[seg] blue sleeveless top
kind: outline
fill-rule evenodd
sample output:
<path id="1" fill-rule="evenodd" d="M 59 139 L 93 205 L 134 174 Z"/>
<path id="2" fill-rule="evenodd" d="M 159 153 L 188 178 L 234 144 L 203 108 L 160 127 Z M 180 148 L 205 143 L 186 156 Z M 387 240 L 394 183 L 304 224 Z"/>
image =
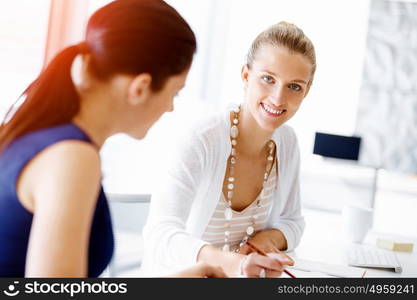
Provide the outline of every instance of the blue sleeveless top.
<path id="1" fill-rule="evenodd" d="M 33 216 L 18 200 L 16 186 L 19 175 L 28 162 L 44 149 L 56 143 L 66 140 L 78 140 L 93 144 L 88 136 L 74 124 L 70 123 L 54 127 L 31 132 L 13 141 L 0 155 L 0 277 L 25 277 L 25 263 Z M 106 197 L 101 186 L 93 218 L 89 242 L 88 265 L 88 277 L 99 277 L 110 261 L 113 253 L 114 245 L 113 234 L 110 213 Z"/>

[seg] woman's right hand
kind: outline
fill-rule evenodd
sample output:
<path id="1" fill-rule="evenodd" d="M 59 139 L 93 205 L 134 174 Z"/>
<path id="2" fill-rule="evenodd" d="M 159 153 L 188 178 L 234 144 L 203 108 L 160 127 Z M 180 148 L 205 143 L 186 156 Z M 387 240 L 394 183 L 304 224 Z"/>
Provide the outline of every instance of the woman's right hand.
<path id="1" fill-rule="evenodd" d="M 227 276 L 221 267 L 218 267 L 210 265 L 204 262 L 200 262 L 195 265 L 189 268 L 172 275 L 169 277 L 176 277 L 197 278 L 223 278 L 227 277 Z"/>
<path id="2" fill-rule="evenodd" d="M 284 254 L 280 253 L 268 253 L 268 256 L 263 256 L 257 253 L 252 253 L 243 257 L 240 262 L 240 276 L 245 277 L 253 277 L 257 278 L 262 277 L 273 277 L 275 278 L 280 276 L 284 270 L 285 266 L 289 265 L 293 265 L 293 261 Z"/>

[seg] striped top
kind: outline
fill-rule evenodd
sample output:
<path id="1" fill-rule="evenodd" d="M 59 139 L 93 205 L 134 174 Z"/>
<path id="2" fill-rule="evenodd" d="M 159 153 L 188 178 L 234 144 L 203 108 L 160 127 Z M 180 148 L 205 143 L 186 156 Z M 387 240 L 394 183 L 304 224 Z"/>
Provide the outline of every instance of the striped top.
<path id="1" fill-rule="evenodd" d="M 226 220 L 224 212 L 227 207 L 227 201 L 222 192 L 220 198 L 220 199 L 207 227 L 203 235 L 203 240 L 205 240 L 221 250 L 225 243 L 225 232 L 226 230 L 230 232 L 228 243 L 230 247 L 230 251 L 234 251 L 238 248 L 240 243 L 245 236 L 247 227 L 253 223 L 253 216 L 258 215 L 254 226 L 255 232 L 251 235 L 254 236 L 257 231 L 265 230 L 268 218 L 271 211 L 273 200 L 273 194 L 277 181 L 276 163 L 274 163 L 271 172 L 263 189 L 254 201 L 242 211 L 236 211 L 232 209 L 233 215 L 232 219 L 229 221 Z M 260 198 L 260 207 L 257 207 L 256 201 Z M 226 227 L 226 222 L 229 222 L 230 227 Z"/>

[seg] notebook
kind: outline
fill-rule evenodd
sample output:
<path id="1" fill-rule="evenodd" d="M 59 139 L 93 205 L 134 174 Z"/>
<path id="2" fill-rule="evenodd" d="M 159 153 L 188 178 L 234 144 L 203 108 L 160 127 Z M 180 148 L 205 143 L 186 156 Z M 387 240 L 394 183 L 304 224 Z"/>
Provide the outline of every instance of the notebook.
<path id="1" fill-rule="evenodd" d="M 359 278 L 363 277 L 364 273 L 363 269 L 342 265 L 338 265 L 319 262 L 301 259 L 297 258 L 293 258 L 295 262 L 294 266 L 287 267 L 289 271 L 297 277 L 297 271 L 300 277 L 342 277 Z"/>

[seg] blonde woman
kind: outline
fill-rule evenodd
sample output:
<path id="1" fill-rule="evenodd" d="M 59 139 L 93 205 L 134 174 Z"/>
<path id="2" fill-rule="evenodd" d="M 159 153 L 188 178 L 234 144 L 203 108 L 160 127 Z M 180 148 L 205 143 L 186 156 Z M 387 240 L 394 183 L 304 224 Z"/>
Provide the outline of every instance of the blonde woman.
<path id="1" fill-rule="evenodd" d="M 222 267 L 229 276 L 268 277 L 279 277 L 285 266 L 293 264 L 292 259 L 280 252 L 294 249 L 299 242 L 304 228 L 304 222 L 300 209 L 299 186 L 299 152 L 296 137 L 292 129 L 284 124 L 296 113 L 311 86 L 316 66 L 314 46 L 297 26 L 282 22 L 268 28 L 255 39 L 251 46 L 241 73 L 245 91 L 244 102 L 232 110 L 206 119 L 191 128 L 190 133 L 179 142 L 178 155 L 174 156 L 173 162 L 161 178 L 161 189 L 153 195 L 149 217 L 144 230 L 145 246 L 144 273 L 150 275 L 158 275 L 202 261 Z M 256 247 L 267 253 L 266 257 L 255 252 L 246 244 L 248 240 Z"/>

